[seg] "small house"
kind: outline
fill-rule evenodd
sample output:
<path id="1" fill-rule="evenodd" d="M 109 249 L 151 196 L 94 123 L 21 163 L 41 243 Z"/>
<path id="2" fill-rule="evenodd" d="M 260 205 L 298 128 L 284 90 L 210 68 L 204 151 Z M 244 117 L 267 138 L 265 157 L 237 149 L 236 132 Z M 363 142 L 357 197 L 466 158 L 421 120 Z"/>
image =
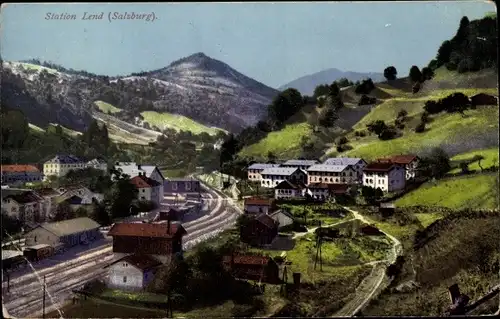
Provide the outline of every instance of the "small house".
<path id="1" fill-rule="evenodd" d="M 139 255 L 133 254 L 122 257 L 105 266 L 105 268 L 109 268 L 108 274 L 109 272 L 108 286 L 111 288 L 127 290 L 143 290 L 153 280 L 157 270 L 162 264 L 160 261 L 149 255 Z"/>
<path id="2" fill-rule="evenodd" d="M 267 198 L 249 197 L 251 198 L 246 198 L 244 202 L 244 212 L 248 214 L 263 214 L 261 213 L 267 214 L 271 212 L 275 207 L 275 203 L 274 199 Z"/>
<path id="3" fill-rule="evenodd" d="M 53 255 L 55 251 L 54 247 L 51 246 L 46 244 L 37 244 L 39 245 L 30 246 L 25 248 L 23 252 L 23 254 L 26 258 L 28 260 L 32 262 L 35 262 L 49 257 Z"/>
<path id="4" fill-rule="evenodd" d="M 161 184 L 160 187 L 160 194 L 164 194 L 164 187 L 165 179 L 160 170 L 156 165 L 152 165 L 138 164 L 134 162 L 116 162 L 114 168 L 122 173 L 127 175 L 131 178 L 141 175 L 141 174 L 156 181 Z"/>
<path id="5" fill-rule="evenodd" d="M 278 227 L 281 228 L 290 225 L 292 225 L 294 221 L 293 216 L 292 214 L 287 211 L 282 209 L 280 209 L 268 215 L 270 217 L 278 223 Z"/>
<path id="6" fill-rule="evenodd" d="M 252 280 L 264 283 L 275 284 L 279 284 L 281 281 L 279 277 L 279 267 L 275 261 L 271 258 L 266 256 L 252 255 L 236 255 L 223 256 L 223 267 L 232 274 L 235 278 L 247 280 Z"/>
<path id="7" fill-rule="evenodd" d="M 278 234 L 278 222 L 276 221 L 268 215 L 264 214 L 260 214 L 250 220 L 248 224 L 240 228 L 240 238 L 242 242 L 249 244 L 253 246 L 263 246 L 270 245 L 274 240 Z"/>
<path id="8" fill-rule="evenodd" d="M 153 222 L 171 221 L 180 221 L 182 218 L 182 213 L 178 210 L 171 208 L 169 210 L 165 211 L 161 211 L 157 213 L 153 220 Z"/>
<path id="9" fill-rule="evenodd" d="M 401 190 L 405 188 L 406 183 L 405 168 L 400 165 L 389 162 L 374 162 L 367 165 L 363 170 L 363 186 L 371 187 L 375 189 L 379 188 L 385 192 L 392 192 Z"/>
<path id="10" fill-rule="evenodd" d="M 2 257 L 2 269 L 4 270 L 9 269 L 13 269 L 26 264 L 26 261 L 23 256 L 23 253 L 17 250 L 10 250 L 2 249 L 1 253 Z"/>
<path id="11" fill-rule="evenodd" d="M 299 181 L 300 182 L 294 183 L 293 183 L 287 180 L 285 180 L 278 184 L 275 188 L 275 198 L 276 200 L 285 199 L 297 199 L 302 198 L 305 196 L 305 192 L 306 188 L 304 184 Z"/>
<path id="12" fill-rule="evenodd" d="M 81 244 L 85 244 L 91 241 L 102 238 L 102 234 L 99 230 L 100 225 L 92 219 L 84 217 L 56 222 L 40 224 L 30 231 L 25 235 L 26 241 L 26 246 L 32 246 L 42 244 L 49 245 L 53 247 L 57 247 L 62 243 L 66 248 Z"/>
<path id="13" fill-rule="evenodd" d="M 33 165 L 1 165 L 1 179 L 2 185 L 20 185 L 28 183 L 38 182 L 42 182 L 43 175 L 38 168 Z"/>
<path id="14" fill-rule="evenodd" d="M 406 180 L 411 180 L 417 177 L 418 168 L 420 163 L 420 158 L 415 155 L 395 155 L 390 157 L 378 159 L 377 162 L 384 162 L 391 163 L 402 166 L 405 170 Z"/>
<path id="15" fill-rule="evenodd" d="M 44 199 L 35 192 L 30 190 L 14 190 L 9 189 L 5 190 L 2 190 L 2 209 L 10 216 L 16 218 L 25 223 L 35 223 L 40 222 L 46 219 L 44 208 Z"/>
<path id="16" fill-rule="evenodd" d="M 163 198 L 163 193 L 161 193 L 161 184 L 153 179 L 146 176 L 145 173 L 140 173 L 136 176 L 130 179 L 130 181 L 135 187 L 138 191 L 138 199 L 148 201 L 155 203 L 155 205 L 159 206 Z"/>

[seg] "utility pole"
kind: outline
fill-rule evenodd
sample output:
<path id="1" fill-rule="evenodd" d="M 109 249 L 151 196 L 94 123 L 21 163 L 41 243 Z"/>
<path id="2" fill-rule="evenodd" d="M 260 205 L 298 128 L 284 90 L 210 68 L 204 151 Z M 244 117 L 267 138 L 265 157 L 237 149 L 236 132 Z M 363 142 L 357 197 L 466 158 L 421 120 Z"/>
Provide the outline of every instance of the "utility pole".
<path id="1" fill-rule="evenodd" d="M 44 274 L 43 287 L 43 294 L 42 303 L 43 309 L 42 318 L 45 319 L 45 302 L 46 286 L 46 277 Z"/>

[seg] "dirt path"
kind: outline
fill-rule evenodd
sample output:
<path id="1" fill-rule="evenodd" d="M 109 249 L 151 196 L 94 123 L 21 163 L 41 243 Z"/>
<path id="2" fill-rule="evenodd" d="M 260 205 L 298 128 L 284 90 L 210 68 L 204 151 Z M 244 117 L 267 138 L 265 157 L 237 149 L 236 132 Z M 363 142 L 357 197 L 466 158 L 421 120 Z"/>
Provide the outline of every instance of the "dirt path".
<path id="1" fill-rule="evenodd" d="M 386 271 L 388 265 L 394 263 L 397 257 L 402 254 L 402 246 L 400 241 L 393 236 L 381 230 L 379 230 L 383 233 L 393 242 L 392 250 L 390 255 L 387 260 L 372 262 L 373 267 L 372 271 L 361 283 L 357 288 L 353 298 L 341 309 L 332 316 L 353 316 L 357 314 L 375 295 L 381 291 L 381 287 L 383 283 L 387 284 Z M 362 215 L 358 212 L 345 207 L 343 207 L 354 215 L 355 219 L 358 219 L 368 224 L 373 224 L 373 222 Z"/>

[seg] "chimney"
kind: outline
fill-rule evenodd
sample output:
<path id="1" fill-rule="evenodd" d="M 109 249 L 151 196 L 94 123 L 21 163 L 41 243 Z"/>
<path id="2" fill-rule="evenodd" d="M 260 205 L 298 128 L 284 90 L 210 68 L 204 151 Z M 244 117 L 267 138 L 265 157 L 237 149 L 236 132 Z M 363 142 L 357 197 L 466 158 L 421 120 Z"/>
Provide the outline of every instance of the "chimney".
<path id="1" fill-rule="evenodd" d="M 141 164 L 137 164 L 137 169 L 140 170 L 141 168 Z"/>
<path id="2" fill-rule="evenodd" d="M 170 234 L 171 223 L 171 219 L 169 215 L 167 221 L 167 234 Z"/>

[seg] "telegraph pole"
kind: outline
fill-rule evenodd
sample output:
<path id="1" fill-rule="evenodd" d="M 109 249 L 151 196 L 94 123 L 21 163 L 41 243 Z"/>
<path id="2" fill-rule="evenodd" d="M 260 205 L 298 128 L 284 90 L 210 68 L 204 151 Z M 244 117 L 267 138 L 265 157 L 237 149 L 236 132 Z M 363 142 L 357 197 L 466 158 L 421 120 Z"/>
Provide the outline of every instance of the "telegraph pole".
<path id="1" fill-rule="evenodd" d="M 45 302 L 46 286 L 46 277 L 44 274 L 43 287 L 43 296 L 42 301 L 43 307 L 42 318 L 45 319 Z"/>

